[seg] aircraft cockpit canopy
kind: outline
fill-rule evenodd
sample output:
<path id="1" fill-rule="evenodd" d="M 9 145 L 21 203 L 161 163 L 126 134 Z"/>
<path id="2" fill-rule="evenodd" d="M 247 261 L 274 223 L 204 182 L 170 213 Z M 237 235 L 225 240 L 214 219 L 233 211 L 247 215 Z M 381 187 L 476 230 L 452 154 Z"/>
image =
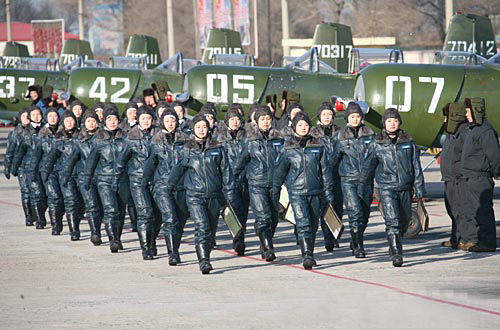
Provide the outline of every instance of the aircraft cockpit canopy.
<path id="1" fill-rule="evenodd" d="M 293 59 L 289 58 L 284 58 L 283 61 L 288 63 L 284 66 L 297 70 L 320 73 L 336 73 L 337 71 L 327 64 L 323 62 L 319 59 L 317 48 L 314 47 L 299 57 Z"/>
<path id="2" fill-rule="evenodd" d="M 119 56 L 113 56 L 111 57 L 110 58 L 110 67 L 112 68 L 123 69 L 133 69 L 142 70 L 146 69 L 147 64 L 146 62 L 146 58 L 144 57 Z"/>
<path id="3" fill-rule="evenodd" d="M 202 64 L 201 61 L 194 59 L 184 59 L 182 53 L 178 52 L 168 59 L 156 67 L 154 70 L 162 70 L 171 71 L 177 73 L 182 74 L 186 72 L 191 68 Z"/>
<path id="4" fill-rule="evenodd" d="M 434 56 L 434 64 L 460 65 L 466 66 L 471 65 L 478 65 L 486 61 L 485 58 L 477 54 L 467 52 L 447 51 L 437 51 Z"/>
<path id="5" fill-rule="evenodd" d="M 241 66 L 254 66 L 255 63 L 254 58 L 252 55 L 244 54 L 215 54 L 212 58 L 212 64 L 218 65 Z"/>
<path id="6" fill-rule="evenodd" d="M 500 67 L 500 53 L 498 53 L 486 61 L 488 64 Z"/>
<path id="7" fill-rule="evenodd" d="M 101 61 L 95 60 L 85 60 L 83 56 L 79 56 L 71 62 L 65 65 L 63 68 L 64 71 L 70 71 L 77 68 L 89 67 L 100 68 L 107 68 L 108 66 L 107 64 Z"/>
<path id="8" fill-rule="evenodd" d="M 55 71 L 59 70 L 59 63 L 57 59 L 44 58 L 28 57 L 21 57 L 15 62 L 14 68 L 19 69 L 31 70 L 40 71 Z"/>
<path id="9" fill-rule="evenodd" d="M 404 56 L 402 50 L 394 49 L 372 48 L 352 48 L 350 55 L 349 68 L 349 72 L 353 74 L 357 73 L 365 67 L 369 65 L 380 63 L 404 63 Z"/>

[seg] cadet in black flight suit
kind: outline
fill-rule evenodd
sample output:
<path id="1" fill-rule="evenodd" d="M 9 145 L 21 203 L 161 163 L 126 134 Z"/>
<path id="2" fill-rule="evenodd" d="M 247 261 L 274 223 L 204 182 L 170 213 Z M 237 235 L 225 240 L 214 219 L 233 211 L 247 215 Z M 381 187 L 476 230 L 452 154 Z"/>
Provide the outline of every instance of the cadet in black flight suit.
<path id="1" fill-rule="evenodd" d="M 425 195 L 424 179 L 420 163 L 419 153 L 411 136 L 399 128 L 402 122 L 399 112 L 393 108 L 388 108 L 382 117 L 383 130 L 376 135 L 375 142 L 370 147 L 360 177 L 361 184 L 371 185 L 374 175 L 379 189 L 386 229 L 393 266 L 400 267 L 403 263 L 402 234 L 406 231 L 411 215 L 411 205 L 414 186 L 416 191 L 416 197 L 420 199 Z"/>
<path id="2" fill-rule="evenodd" d="M 35 147 L 35 152 L 32 163 L 33 171 L 36 172 L 41 171 L 43 172 L 50 153 L 56 146 L 55 137 L 59 124 L 59 114 L 57 109 L 53 107 L 48 107 L 45 117 L 46 124 L 42 127 L 39 134 L 41 138 L 37 141 L 39 145 Z M 46 180 L 42 180 L 47 197 L 49 216 L 52 229 L 52 235 L 59 235 L 63 228 L 62 219 L 65 211 L 63 195 L 59 183 L 57 172 L 52 172 L 48 175 L 41 173 L 42 178 L 48 177 Z"/>
<path id="3" fill-rule="evenodd" d="M 73 139 L 74 147 L 63 167 L 62 171 L 60 175 L 63 185 L 67 185 L 74 173 L 80 174 L 84 173 L 85 165 L 87 159 L 94 145 L 95 141 L 94 137 L 97 132 L 99 120 L 97 114 L 93 111 L 86 111 L 83 116 L 83 122 L 82 127 L 77 136 Z M 86 216 L 91 232 L 91 241 L 96 247 L 102 244 L 101 235 L 101 226 L 103 210 L 99 198 L 97 188 L 97 179 L 92 177 L 90 189 L 85 189 L 85 177 L 79 174 L 77 178 L 80 193 L 84 201 Z"/>
<path id="4" fill-rule="evenodd" d="M 119 188 L 120 194 L 126 202 L 127 207 L 127 211 L 131 222 L 132 231 L 137 232 L 137 211 L 134 204 L 131 194 L 130 189 L 130 185 L 128 176 L 121 176 Z M 125 135 L 134 127 L 138 124 L 137 117 L 137 110 L 139 107 L 136 102 L 131 101 L 126 104 L 124 114 L 123 112 L 124 119 L 119 125 Z"/>
<path id="5" fill-rule="evenodd" d="M 217 139 L 223 146 L 226 150 L 231 168 L 234 169 L 240 157 L 240 155 L 246 142 L 246 132 L 243 126 L 243 119 L 238 109 L 238 106 L 231 106 L 227 113 L 225 115 L 225 121 L 227 128 L 224 132 L 221 131 Z M 238 202 L 232 206 L 240 222 L 244 228 L 242 232 L 233 242 L 233 247 L 235 251 L 240 256 L 244 255 L 246 245 L 245 247 L 244 233 L 246 229 L 246 224 L 248 216 L 249 202 L 248 182 L 246 178 L 246 174 L 242 173 L 239 177 L 239 180 L 235 186 L 235 198 L 237 198 Z"/>
<path id="6" fill-rule="evenodd" d="M 329 166 L 327 153 L 318 137 L 310 136 L 311 122 L 306 113 L 300 112 L 293 118 L 294 136 L 286 142 L 278 157 L 274 178 L 273 189 L 274 203 L 278 205 L 281 186 L 285 182 L 289 196 L 290 203 L 293 209 L 296 222 L 297 235 L 302 255 L 304 269 L 310 269 L 316 265 L 313 255 L 315 240 L 319 219 L 325 203 L 333 200 L 332 189 L 332 173 Z"/>
<path id="7" fill-rule="evenodd" d="M 200 270 L 203 274 L 207 274 L 213 269 L 210 263 L 210 252 L 215 241 L 215 235 L 217 227 L 217 222 L 220 215 L 220 195 L 224 192 L 227 201 L 233 202 L 233 177 L 228 158 L 224 148 L 215 140 L 210 138 L 209 124 L 204 115 L 196 115 L 192 121 L 192 137 L 185 145 L 178 162 L 171 172 L 168 184 L 169 189 L 171 193 L 182 178 L 186 189 L 187 199 L 190 214 L 195 224 L 195 241 Z"/>
<path id="8" fill-rule="evenodd" d="M 10 179 L 10 175 L 11 173 L 13 160 L 18 147 L 19 137 L 30 123 L 29 116 L 29 108 L 25 107 L 19 112 L 18 119 L 14 128 L 8 135 L 6 151 L 4 161 L 4 174 L 7 179 Z M 31 207 L 30 206 L 30 185 L 27 179 L 27 175 L 21 167 L 17 173 L 13 174 L 14 176 L 18 175 L 18 182 L 20 187 L 22 206 L 25 217 L 25 226 L 32 226 L 34 221 Z"/>
<path id="9" fill-rule="evenodd" d="M 365 258 L 366 254 L 364 248 L 364 240 L 363 236 L 368 222 L 373 190 L 373 185 L 359 185 L 359 179 L 369 145 L 374 142 L 374 132 L 362 123 L 363 115 L 361 108 L 357 103 L 351 102 L 348 106 L 345 112 L 345 118 L 348 124 L 334 135 L 334 150 L 332 156 L 332 164 L 334 169 L 338 164 L 338 170 L 341 181 L 341 185 L 345 206 L 345 210 L 348 216 L 351 238 L 351 247 L 353 254 L 356 258 Z"/>
<path id="10" fill-rule="evenodd" d="M 77 177 L 74 171 L 66 182 L 62 178 L 63 168 L 75 146 L 73 142 L 73 138 L 78 132 L 76 127 L 77 121 L 75 116 L 71 111 L 67 110 L 62 113 L 60 121 L 61 125 L 55 135 L 55 148 L 52 148 L 42 169 L 42 178 L 44 182 L 48 181 L 50 173 L 55 172 L 58 177 L 60 188 L 63 195 L 66 217 L 70 233 L 71 240 L 75 241 L 80 239 L 80 231 L 79 227 L 82 215 L 83 202 L 76 181 Z"/>
<path id="11" fill-rule="evenodd" d="M 85 178 L 85 189 L 90 191 L 95 172 L 97 175 L 97 188 L 104 211 L 103 218 L 110 243 L 110 249 L 112 253 L 116 253 L 119 249 L 123 249 L 121 241 L 121 236 L 124 224 L 125 206 L 122 196 L 118 195 L 119 175 L 117 165 L 118 159 L 120 154 L 124 148 L 123 131 L 118 127 L 119 123 L 119 116 L 118 109 L 113 104 L 109 104 L 104 107 L 103 116 L 104 128 L 98 130 L 95 136 L 95 143 L 86 161 L 84 174 Z"/>
<path id="12" fill-rule="evenodd" d="M 335 112 L 331 103 L 326 101 L 321 103 L 318 109 L 316 117 L 318 118 L 318 122 L 317 126 L 311 129 L 311 134 L 314 136 L 319 136 L 325 148 L 325 151 L 330 155 L 332 155 L 335 143 L 334 139 L 335 133 L 339 131 L 341 128 L 334 124 Z M 331 193 L 333 197 L 332 207 L 340 219 L 343 217 L 343 200 L 340 176 L 338 172 L 338 163 L 332 170 L 333 184 Z M 328 251 L 333 251 L 334 247 L 339 247 L 339 245 L 325 222 L 323 217 L 321 217 L 320 222 L 325 242 L 325 249 Z"/>
<path id="13" fill-rule="evenodd" d="M 451 234 L 449 241 L 442 242 L 442 246 L 456 249 L 464 243 L 460 243 L 463 223 L 463 213 L 462 208 L 463 200 L 461 196 L 460 181 L 461 183 L 461 157 L 463 145 L 462 134 L 468 134 L 465 132 L 466 124 L 465 107 L 463 103 L 449 103 L 443 109 L 443 113 L 445 117 L 444 129 L 446 136 L 440 157 L 441 161 L 440 168 L 445 187 L 444 192 L 445 206 L 452 223 Z"/>
<path id="14" fill-rule="evenodd" d="M 123 151 L 118 158 L 117 168 L 120 175 L 123 173 L 129 177 L 131 195 L 136 208 L 138 217 L 137 221 L 137 231 L 143 258 L 145 260 L 151 260 L 154 258 L 156 247 L 155 243 L 159 226 L 156 218 L 154 214 L 152 197 L 149 190 L 141 185 L 145 161 L 150 156 L 151 142 L 153 135 L 159 131 L 152 126 L 154 115 L 154 110 L 149 106 L 144 105 L 138 109 L 137 115 L 138 121 L 138 125 L 134 126 L 129 132 L 125 140 L 125 146 Z"/>
<path id="15" fill-rule="evenodd" d="M 177 265 L 181 260 L 178 252 L 183 231 L 188 215 L 188 208 L 186 202 L 186 192 L 181 179 L 174 189 L 173 196 L 168 192 L 168 179 L 172 169 L 178 160 L 179 156 L 188 137 L 177 127 L 178 123 L 177 116 L 175 111 L 167 108 L 163 113 L 160 119 L 162 124 L 162 130 L 154 135 L 151 144 L 151 150 L 150 155 L 146 161 L 141 185 L 145 188 L 153 176 L 153 189 L 155 202 L 160 210 L 162 217 L 162 221 L 163 231 L 166 243 L 169 260 L 169 265 Z"/>
<path id="16" fill-rule="evenodd" d="M 466 115 L 468 123 L 467 133 L 464 137 L 464 142 L 461 160 L 461 172 L 464 180 L 463 199 L 465 216 L 467 220 L 472 219 L 472 224 L 467 229 L 467 235 L 468 241 L 465 247 L 471 252 L 494 252 L 496 248 L 496 232 L 495 217 L 493 207 L 493 194 L 494 184 L 493 177 L 500 177 L 500 154 L 497 133 L 485 117 L 485 100 L 480 98 L 465 99 Z M 473 246 L 469 246 L 469 242 L 473 242 Z"/>
<path id="17" fill-rule="evenodd" d="M 82 102 L 78 100 L 74 100 L 70 105 L 69 110 L 72 112 L 76 119 L 76 129 L 80 129 L 82 124 L 83 114 L 86 110 L 85 106 Z"/>
<path id="18" fill-rule="evenodd" d="M 179 129 L 184 133 L 187 135 L 191 135 L 191 130 L 190 128 L 191 124 L 191 120 L 187 119 L 186 116 L 186 111 L 185 107 L 182 102 L 176 101 L 172 103 L 172 108 L 176 113 L 179 120 Z"/>
<path id="19" fill-rule="evenodd" d="M 16 177 L 18 173 L 26 176 L 26 181 L 29 185 L 30 202 L 30 206 L 37 229 L 43 229 L 46 224 L 45 212 L 46 208 L 46 197 L 45 192 L 39 172 L 33 171 L 32 162 L 35 154 L 36 148 L 39 144 L 39 132 L 42 126 L 42 112 L 37 106 L 31 106 L 29 113 L 30 124 L 25 127 L 22 133 L 17 136 L 17 148 L 13 161 L 11 172 Z"/>
<path id="20" fill-rule="evenodd" d="M 261 257 L 267 261 L 272 261 L 276 258 L 273 245 L 273 237 L 278 221 L 278 210 L 273 203 L 272 196 L 273 179 L 277 156 L 283 145 L 284 141 L 281 133 L 271 127 L 272 115 L 268 107 L 264 105 L 259 107 L 254 116 L 257 125 L 253 126 L 249 126 L 247 133 L 247 142 L 244 147 L 239 161 L 234 169 L 234 173 L 237 180 L 242 175 L 246 175 L 249 186 L 250 202 L 255 218 L 255 228 L 260 241 Z"/>

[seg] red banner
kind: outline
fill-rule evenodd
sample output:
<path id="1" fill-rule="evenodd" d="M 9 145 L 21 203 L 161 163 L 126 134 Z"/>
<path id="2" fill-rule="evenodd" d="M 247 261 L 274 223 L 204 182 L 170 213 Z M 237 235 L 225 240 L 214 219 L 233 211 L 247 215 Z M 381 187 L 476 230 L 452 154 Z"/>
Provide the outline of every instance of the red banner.
<path id="1" fill-rule="evenodd" d="M 58 57 L 62 49 L 63 45 L 64 20 L 58 20 L 36 21 L 31 21 L 34 46 L 34 55 L 44 57 Z"/>

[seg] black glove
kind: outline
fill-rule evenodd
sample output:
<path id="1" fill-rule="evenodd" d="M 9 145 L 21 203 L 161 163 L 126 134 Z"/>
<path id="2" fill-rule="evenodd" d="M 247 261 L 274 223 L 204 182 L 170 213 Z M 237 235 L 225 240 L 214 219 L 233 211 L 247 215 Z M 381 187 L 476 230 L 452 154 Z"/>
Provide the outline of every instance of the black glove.
<path id="1" fill-rule="evenodd" d="M 10 180 L 10 168 L 9 170 L 6 166 L 4 169 L 4 174 L 7 179 Z"/>
<path id="2" fill-rule="evenodd" d="M 18 172 L 17 169 L 13 169 L 12 168 L 11 173 L 14 177 L 17 177 L 18 176 Z"/>
<path id="3" fill-rule="evenodd" d="M 40 175 L 41 179 L 43 182 L 47 182 L 49 177 L 49 173 L 47 172 L 41 172 Z M 33 176 L 33 180 L 35 180 L 35 178 L 37 177 Z"/>

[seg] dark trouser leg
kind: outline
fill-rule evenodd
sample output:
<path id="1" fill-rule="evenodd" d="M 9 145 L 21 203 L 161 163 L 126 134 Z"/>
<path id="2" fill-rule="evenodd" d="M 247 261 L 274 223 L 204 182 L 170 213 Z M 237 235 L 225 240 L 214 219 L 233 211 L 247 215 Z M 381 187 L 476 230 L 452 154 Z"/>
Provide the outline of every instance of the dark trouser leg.
<path id="1" fill-rule="evenodd" d="M 174 196 L 175 196 L 176 214 L 178 218 L 178 228 L 177 226 L 178 234 L 178 248 L 180 244 L 186 222 L 189 216 L 189 213 L 186 198 L 186 190 L 178 190 L 180 191 L 175 191 Z"/>
<path id="2" fill-rule="evenodd" d="M 272 226 L 273 228 L 272 211 L 274 208 L 273 204 L 271 200 L 270 189 L 263 187 L 249 186 L 250 198 L 250 203 L 255 219 L 255 228 L 260 241 L 261 257 L 267 261 L 273 261 L 276 257 L 274 253 L 273 240 L 272 242 L 273 233 Z M 276 217 L 278 212 L 276 210 Z"/>
<path id="3" fill-rule="evenodd" d="M 112 253 L 118 252 L 120 245 L 121 232 L 120 229 L 120 221 L 121 213 L 119 208 L 123 206 L 117 192 L 112 189 L 112 178 L 104 177 L 98 177 L 98 181 L 97 186 L 99 195 L 103 208 L 103 218 L 105 226 L 110 242 L 110 249 Z"/>
<path id="4" fill-rule="evenodd" d="M 407 222 L 411 214 L 411 191 L 402 191 L 386 190 L 380 189 L 380 197 L 386 228 L 388 243 L 393 265 L 397 267 L 401 266 L 403 263 L 402 230 L 402 222 Z"/>
<path id="5" fill-rule="evenodd" d="M 179 224 L 175 200 L 171 193 L 168 190 L 166 184 L 155 185 L 154 192 L 155 200 L 161 212 L 162 218 L 162 227 L 166 245 L 170 265 L 176 265 L 181 262 L 178 250 L 180 237 L 179 232 Z"/>
<path id="6" fill-rule="evenodd" d="M 62 219 L 64 212 L 64 202 L 62 193 L 59 184 L 58 179 L 58 175 L 55 173 L 51 173 L 48 179 L 44 184 L 47 197 L 48 206 L 50 222 L 51 222 L 52 232 L 53 235 L 59 235 L 62 230 Z"/>
<path id="7" fill-rule="evenodd" d="M 153 244 L 155 227 L 154 229 L 153 207 L 151 199 L 148 191 L 141 186 L 140 182 L 130 180 L 130 190 L 133 202 L 136 207 L 138 218 L 137 231 L 142 252 L 142 256 L 144 260 L 153 260 Z"/>
<path id="8" fill-rule="evenodd" d="M 241 234 L 233 240 L 233 247 L 235 251 L 240 256 L 244 255 L 245 249 L 246 249 L 245 240 L 246 223 L 248 218 L 249 200 L 249 196 L 248 185 L 240 185 L 236 193 L 238 195 L 237 200 L 237 205 L 232 205 L 235 212 L 239 220 L 243 227 Z"/>
<path id="9" fill-rule="evenodd" d="M 332 206 L 334 210 L 341 220 L 343 216 L 343 197 L 340 177 L 338 175 L 338 169 L 334 170 L 334 175 L 333 196 L 334 196 Z M 325 249 L 328 251 L 333 251 L 334 247 L 339 247 L 339 243 L 334 237 L 323 218 L 322 216 L 320 222 L 325 242 Z M 325 208 L 324 212 L 327 210 Z"/>
<path id="10" fill-rule="evenodd" d="M 366 255 L 364 248 L 364 239 L 363 235 L 367 225 L 370 211 L 370 207 L 372 196 L 371 197 L 372 189 L 368 185 L 368 187 L 360 185 L 356 182 L 342 182 L 342 188 L 346 210 L 349 220 L 351 239 L 351 247 L 353 251 L 353 255 L 358 258 L 364 258 Z"/>
<path id="11" fill-rule="evenodd" d="M 212 232 L 211 232 L 216 225 L 220 210 L 219 199 L 217 198 L 207 199 L 188 195 L 187 196 L 187 201 L 190 213 L 195 225 L 195 241 L 200 270 L 204 274 L 208 274 L 212 268 L 210 261 L 210 253 L 213 236 Z"/>
<path id="12" fill-rule="evenodd" d="M 64 203 L 66 212 L 66 216 L 70 232 L 71 240 L 75 241 L 80 239 L 80 231 L 79 227 L 81 218 L 79 218 L 80 215 L 78 203 L 78 195 L 76 182 L 74 178 L 69 178 L 68 183 L 64 186 L 60 184 L 60 188 L 64 199 Z"/>
<path id="13" fill-rule="evenodd" d="M 29 177 L 23 170 L 19 170 L 18 177 L 18 182 L 20 187 L 21 195 L 21 200 L 24 213 L 25 217 L 25 226 L 33 226 L 34 218 L 31 206 L 30 197 L 30 186 Z"/>
<path id="14" fill-rule="evenodd" d="M 493 195 L 494 183 L 492 179 L 488 177 L 465 178 L 465 184 L 466 188 L 464 192 L 466 200 L 464 202 L 466 216 L 471 220 L 469 241 L 476 245 L 468 250 L 475 252 L 491 252 L 496 250 L 496 228 L 495 217 L 493 207 Z"/>
<path id="15" fill-rule="evenodd" d="M 313 255 L 315 238 L 317 230 L 320 213 L 324 206 L 324 202 L 321 195 L 305 196 L 307 195 L 294 195 L 290 194 L 290 202 L 294 213 L 294 217 L 296 221 L 297 235 L 302 255 L 304 269 L 310 269 L 316 265 Z"/>
<path id="16" fill-rule="evenodd" d="M 458 231 L 457 219 L 455 218 L 457 205 L 457 201 L 456 198 L 457 194 L 455 181 L 444 181 L 445 186 L 444 193 L 445 206 L 447 213 L 451 220 L 451 233 L 449 243 L 443 242 L 443 246 L 451 247 L 455 246 L 460 240 L 460 235 Z"/>
<path id="17" fill-rule="evenodd" d="M 79 185 L 81 194 L 85 207 L 85 211 L 87 215 L 87 220 L 90 228 L 91 234 L 91 241 L 95 246 L 99 246 L 102 242 L 101 237 L 101 209 L 99 197 L 98 195 L 96 182 L 92 182 L 89 190 L 84 189 L 84 183 L 81 181 Z"/>
<path id="18" fill-rule="evenodd" d="M 46 209 L 46 197 L 43 185 L 39 173 L 31 173 L 28 176 L 28 180 L 30 180 L 30 199 L 31 207 L 36 225 L 37 229 L 43 229 L 46 225 L 45 211 Z"/>

